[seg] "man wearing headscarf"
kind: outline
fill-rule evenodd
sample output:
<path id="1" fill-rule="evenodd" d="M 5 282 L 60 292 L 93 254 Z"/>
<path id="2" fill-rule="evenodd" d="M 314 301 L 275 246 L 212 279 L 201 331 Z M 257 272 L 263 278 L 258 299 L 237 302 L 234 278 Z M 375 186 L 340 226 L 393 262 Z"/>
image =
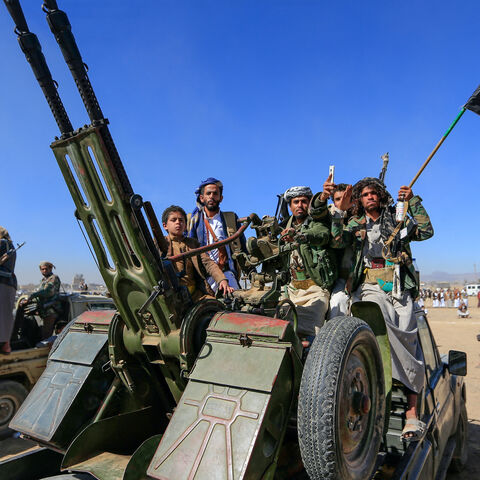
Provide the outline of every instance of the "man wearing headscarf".
<path id="1" fill-rule="evenodd" d="M 212 176 L 201 182 L 195 193 L 197 197 L 197 206 L 192 213 L 188 226 L 188 236 L 197 240 L 201 246 L 208 245 L 224 239 L 234 234 L 241 227 L 237 215 L 233 212 L 224 212 L 220 210 L 220 204 L 223 199 L 223 183 Z M 231 254 L 241 251 L 246 251 L 246 242 L 244 234 L 230 244 L 207 252 L 210 257 L 221 269 L 228 281 L 229 285 L 235 289 L 239 289 L 240 269 Z M 217 292 L 218 284 L 211 275 L 207 280 L 213 290 Z"/>
<path id="2" fill-rule="evenodd" d="M 54 266 L 51 262 L 43 261 L 38 265 L 43 277 L 37 290 L 21 303 L 22 307 L 35 303 L 37 307 L 36 309 L 43 321 L 42 332 L 42 338 L 47 338 L 51 336 L 53 332 L 55 323 L 58 318 L 59 303 L 58 300 L 61 284 L 59 277 L 53 273 Z"/>
<path id="3" fill-rule="evenodd" d="M 325 321 L 325 316 L 329 305 L 330 291 L 337 277 L 337 271 L 335 255 L 328 246 L 330 239 L 330 228 L 321 221 L 314 221 L 308 214 L 309 203 L 312 197 L 311 188 L 304 186 L 290 187 L 283 195 L 292 213 L 281 236 L 285 242 L 297 243 L 298 247 L 289 254 L 288 265 L 290 273 L 290 282 L 286 288 L 286 293 L 289 299 L 295 304 L 298 315 L 298 332 L 307 337 L 315 336 Z"/>
<path id="4" fill-rule="evenodd" d="M 347 204 L 351 194 L 355 204 L 354 215 L 345 227 L 342 218 L 334 216 L 332 228 L 333 244 L 340 247 L 352 244 L 354 253 L 354 261 L 347 283 L 347 288 L 352 294 L 353 301 L 372 301 L 378 304 L 385 320 L 391 347 L 392 367 L 392 376 L 407 387 L 408 409 L 406 415 L 407 420 L 402 435 L 405 440 L 416 440 L 422 435 L 425 425 L 418 418 L 416 409 L 417 395 L 423 387 L 424 377 L 424 369 L 421 350 L 418 342 L 416 318 L 413 307 L 413 300 L 417 297 L 419 285 L 412 258 L 409 242 L 425 240 L 433 236 L 433 228 L 419 196 L 414 196 L 411 188 L 404 186 L 400 187 L 399 196 L 407 202 L 409 215 L 397 223 L 392 198 L 381 181 L 375 178 L 367 177 L 356 184 L 345 196 L 342 206 Z"/>
<path id="5" fill-rule="evenodd" d="M 14 271 L 16 259 L 16 255 L 13 244 L 7 230 L 0 226 L 0 354 L 8 354 L 11 352 L 10 343 L 10 339 L 14 322 L 13 311 L 17 286 L 17 280 Z"/>

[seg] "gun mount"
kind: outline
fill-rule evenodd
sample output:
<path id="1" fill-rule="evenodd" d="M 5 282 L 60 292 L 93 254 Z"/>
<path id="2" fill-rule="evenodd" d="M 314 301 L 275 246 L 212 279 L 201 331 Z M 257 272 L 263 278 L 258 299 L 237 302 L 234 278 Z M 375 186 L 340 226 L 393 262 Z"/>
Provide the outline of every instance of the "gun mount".
<path id="1" fill-rule="evenodd" d="M 62 468 L 88 472 L 100 478 L 126 478 L 130 467 L 119 456 L 128 453 L 133 466 L 137 462 L 132 455 L 144 441 L 157 435 L 164 435 L 142 452 L 144 473 L 148 468 L 151 478 L 178 478 L 165 474 L 164 463 L 170 466 L 170 438 L 179 434 L 178 427 L 192 412 L 191 402 L 203 402 L 206 410 L 195 408 L 201 432 L 205 419 L 218 417 L 211 427 L 221 422 L 222 411 L 236 403 L 239 416 L 243 410 L 250 426 L 248 434 L 236 435 L 244 445 L 269 439 L 271 451 L 258 460 L 259 451 L 244 449 L 239 466 L 248 475 L 274 468 L 291 409 L 298 390 L 301 367 L 301 346 L 289 322 L 233 313 L 220 313 L 226 306 L 213 298 L 193 305 L 187 290 L 180 286 L 171 260 L 163 256 L 164 245 L 153 208 L 132 188 L 91 85 L 84 62 L 75 41 L 67 15 L 59 9 L 55 0 L 45 0 L 42 9 L 73 77 L 90 119 L 90 125 L 74 129 L 59 95 L 37 37 L 30 31 L 18 0 L 4 0 L 14 21 L 19 43 L 44 93 L 61 133 L 51 146 L 76 207 L 76 216 L 88 235 L 99 269 L 118 310 L 92 314 L 88 312 L 78 317 L 51 356 L 46 371 L 14 419 L 12 426 L 27 436 L 63 454 Z M 265 249 L 263 236 L 273 233 L 269 221 L 261 223 L 256 215 L 244 220 L 243 231 L 252 220 L 261 237 L 244 260 L 244 266 L 254 267 L 262 262 L 255 249 Z M 255 364 L 258 351 L 271 367 L 252 383 L 242 372 L 235 372 L 235 364 Z M 197 440 L 187 448 L 199 448 L 196 463 L 202 459 L 210 436 L 196 432 Z M 114 474 L 99 475 L 106 465 L 105 458 L 97 458 L 99 452 L 109 453 L 118 464 Z M 274 406 L 278 411 L 275 430 L 266 428 L 264 418 Z M 280 344 L 274 352 L 267 347 L 272 340 Z M 242 348 L 253 343 L 259 347 L 253 351 Z M 158 462 L 160 450 L 169 460 Z M 118 433 L 128 429 L 128 440 Z M 63 379 L 61 388 L 56 384 L 60 375 Z M 263 274 L 273 276 L 271 267 Z M 157 447 L 156 461 L 150 462 Z"/>
<path id="2" fill-rule="evenodd" d="M 309 474 L 328 466 L 329 472 L 312 478 L 367 478 L 374 469 L 385 421 L 385 405 L 391 382 L 389 344 L 379 306 L 365 304 L 357 307 L 359 318 L 343 317 L 330 321 L 314 341 L 306 362 L 302 343 L 295 331 L 295 322 L 287 321 L 294 305 L 280 301 L 281 287 L 288 281 L 285 262 L 295 243 L 281 243 L 282 224 L 288 212 L 281 197 L 274 217 L 251 216 L 244 220 L 243 230 L 251 223 L 256 235 L 247 241 L 247 251 L 236 258 L 244 270 L 249 272 L 250 289 L 237 292 L 231 300 L 208 299 L 193 304 L 186 288 L 180 286 L 171 259 L 165 257 L 164 241 L 152 206 L 133 190 L 93 90 L 66 14 L 59 9 L 55 0 L 44 0 L 43 10 L 74 79 L 92 123 L 74 130 L 59 96 L 36 36 L 30 32 L 18 0 L 4 0 L 16 26 L 19 43 L 46 97 L 62 135 L 50 144 L 76 207 L 76 215 L 86 231 L 102 275 L 118 310 L 85 312 L 75 319 L 50 355 L 47 368 L 11 423 L 11 427 L 45 447 L 28 458 L 0 464 L 0 478 L 31 479 L 64 471 L 83 472 L 89 477 L 102 480 L 187 479 L 254 479 L 295 478 L 295 471 L 303 472 L 297 445 Z"/>

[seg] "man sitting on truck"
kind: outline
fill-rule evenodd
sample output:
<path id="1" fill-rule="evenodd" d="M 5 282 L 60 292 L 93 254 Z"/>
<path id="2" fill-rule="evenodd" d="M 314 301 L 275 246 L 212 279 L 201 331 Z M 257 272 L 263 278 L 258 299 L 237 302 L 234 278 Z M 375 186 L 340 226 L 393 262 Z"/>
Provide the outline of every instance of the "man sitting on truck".
<path id="1" fill-rule="evenodd" d="M 194 302 L 197 302 L 208 295 L 213 297 L 214 293 L 206 279 L 208 277 L 212 277 L 221 292 L 225 295 L 234 291 L 233 287 L 229 285 L 229 281 L 225 275 L 215 262 L 211 259 L 207 253 L 202 253 L 200 255 L 188 258 L 183 258 L 173 263 L 179 275 L 179 283 L 187 288 Z M 172 256 L 187 252 L 200 246 L 196 239 L 185 237 L 185 233 L 187 218 L 185 211 L 180 206 L 172 205 L 165 210 L 162 215 L 162 224 L 167 233 L 166 240 L 168 244 L 168 249 L 167 256 Z"/>
<path id="2" fill-rule="evenodd" d="M 29 296 L 28 299 L 23 300 L 20 305 L 24 307 L 30 304 L 36 304 L 36 310 L 43 320 L 42 333 L 42 339 L 50 338 L 54 330 L 54 326 L 58 318 L 58 314 L 60 307 L 58 300 L 61 284 L 60 278 L 52 272 L 55 266 L 50 262 L 43 261 L 38 265 L 43 277 L 40 284 L 36 291 Z"/>
<path id="3" fill-rule="evenodd" d="M 399 195 L 408 205 L 408 212 L 412 218 L 406 216 L 401 224 L 397 223 L 391 197 L 380 180 L 367 177 L 354 185 L 352 197 L 355 203 L 355 211 L 347 226 L 344 226 L 342 214 L 332 219 L 333 244 L 341 248 L 352 244 L 354 251 L 354 262 L 346 285 L 352 293 L 353 301 L 372 301 L 379 305 L 385 320 L 391 347 L 392 367 L 392 377 L 406 386 L 408 407 L 406 414 L 406 423 L 401 436 L 407 440 L 417 440 L 422 434 L 426 425 L 418 419 L 416 407 L 417 397 L 424 384 L 424 372 L 423 359 L 417 335 L 417 324 L 412 301 L 418 294 L 418 278 L 414 270 L 409 242 L 425 240 L 433 236 L 433 228 L 427 213 L 421 203 L 421 198 L 413 195 L 411 188 L 404 186 L 400 187 Z M 348 193 L 342 206 L 348 204 Z"/>
<path id="4" fill-rule="evenodd" d="M 234 234 L 241 227 L 237 216 L 234 212 L 220 211 L 220 205 L 223 199 L 223 183 L 212 176 L 201 182 L 195 193 L 197 197 L 197 206 L 193 211 L 188 222 L 188 236 L 197 240 L 201 246 L 208 245 L 224 239 Z M 241 271 L 238 264 L 234 258 L 234 254 L 242 251 L 246 252 L 246 242 L 244 234 L 231 243 L 209 251 L 208 256 L 219 266 L 231 286 L 238 290 Z M 207 279 L 213 291 L 217 291 L 218 285 L 210 275 Z"/>
<path id="5" fill-rule="evenodd" d="M 335 254 L 328 246 L 330 239 L 330 228 L 320 220 L 315 220 L 308 214 L 308 209 L 312 196 L 311 188 L 304 186 L 294 186 L 285 192 L 284 197 L 292 213 L 282 233 L 282 239 L 288 243 L 296 242 L 300 245 L 289 254 L 288 263 L 290 274 L 290 282 L 286 287 L 288 298 L 295 304 L 298 314 L 298 332 L 308 338 L 316 335 L 323 324 L 329 305 L 330 291 L 337 278 L 337 268 Z"/>

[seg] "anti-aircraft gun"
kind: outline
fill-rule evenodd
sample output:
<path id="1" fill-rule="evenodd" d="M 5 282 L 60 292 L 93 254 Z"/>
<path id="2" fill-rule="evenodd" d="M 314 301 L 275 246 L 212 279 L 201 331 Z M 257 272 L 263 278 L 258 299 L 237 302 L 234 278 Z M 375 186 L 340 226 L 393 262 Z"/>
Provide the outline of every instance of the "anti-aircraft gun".
<path id="1" fill-rule="evenodd" d="M 231 303 L 210 299 L 193 305 L 185 288 L 180 287 L 172 261 L 163 255 L 163 240 L 152 206 L 133 190 L 111 136 L 71 30 L 70 21 L 54 0 L 44 0 L 43 10 L 77 86 L 90 119 L 91 124 L 74 130 L 62 103 L 36 36 L 30 32 L 18 0 L 4 0 L 15 23 L 19 42 L 46 97 L 62 135 L 50 144 L 75 204 L 76 215 L 86 231 L 106 285 L 116 305 L 117 311 L 87 312 L 79 316 L 52 349 L 47 368 L 10 425 L 45 448 L 0 465 L 0 478 L 30 479 L 72 470 L 102 480 L 127 479 L 258 479 L 293 478 L 299 459 L 285 442 L 297 442 L 297 418 L 303 463 L 312 478 L 367 478 L 374 468 L 384 426 L 386 399 L 390 390 L 389 348 L 384 326 L 368 308 L 355 311 L 373 327 L 353 316 L 329 322 L 313 344 L 305 366 L 303 346 L 295 331 L 295 323 L 283 318 L 279 305 L 280 287 L 287 281 L 283 261 L 290 247 L 278 240 L 281 230 L 277 216 L 260 219 L 253 214 L 243 222 L 242 231 L 251 223 L 258 236 L 249 240 L 248 253 L 237 258 L 245 269 L 252 268 L 251 289 L 237 294 Z"/>

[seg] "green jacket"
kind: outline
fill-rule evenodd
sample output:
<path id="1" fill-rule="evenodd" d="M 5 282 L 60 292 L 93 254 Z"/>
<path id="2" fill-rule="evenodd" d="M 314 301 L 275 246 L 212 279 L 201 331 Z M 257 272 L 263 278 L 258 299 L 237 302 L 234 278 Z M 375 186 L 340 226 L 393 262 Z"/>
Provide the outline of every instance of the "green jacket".
<path id="1" fill-rule="evenodd" d="M 306 271 L 312 280 L 319 286 L 326 289 L 331 289 L 337 278 L 337 269 L 336 256 L 333 250 L 329 247 L 330 239 L 330 228 L 326 224 L 319 221 L 315 221 L 309 216 L 306 222 L 297 229 L 297 233 L 304 235 L 305 241 L 299 245 L 298 250 Z M 293 215 L 288 221 L 286 229 L 292 227 L 293 219 Z M 289 269 L 290 255 L 288 255 L 286 268 L 287 266 Z"/>
<path id="2" fill-rule="evenodd" d="M 52 273 L 49 277 L 43 277 L 39 286 L 35 292 L 30 295 L 27 301 L 38 300 L 40 311 L 40 316 L 47 316 L 55 313 L 59 307 L 58 299 L 61 285 L 61 282 L 58 276 Z"/>
<path id="3" fill-rule="evenodd" d="M 409 244 L 412 241 L 422 241 L 432 237 L 434 232 L 428 215 L 421 202 L 421 198 L 415 195 L 409 200 L 408 211 L 412 218 L 407 216 L 403 227 L 405 235 L 402 239 L 402 251 L 407 254 L 408 260 L 401 267 L 400 277 L 402 290 L 410 290 L 414 299 L 418 294 L 418 278 L 412 260 L 411 250 Z M 366 216 L 353 216 L 345 227 L 342 218 L 332 218 L 332 238 L 331 243 L 334 248 L 343 248 L 348 245 L 352 245 L 354 250 L 353 257 L 353 262 L 349 277 L 347 281 L 347 289 L 352 292 L 359 287 L 363 280 L 364 267 L 363 256 L 363 251 L 366 235 Z M 386 207 L 391 209 L 391 214 L 395 214 L 392 207 Z M 382 239 L 385 241 L 389 238 Z"/>

